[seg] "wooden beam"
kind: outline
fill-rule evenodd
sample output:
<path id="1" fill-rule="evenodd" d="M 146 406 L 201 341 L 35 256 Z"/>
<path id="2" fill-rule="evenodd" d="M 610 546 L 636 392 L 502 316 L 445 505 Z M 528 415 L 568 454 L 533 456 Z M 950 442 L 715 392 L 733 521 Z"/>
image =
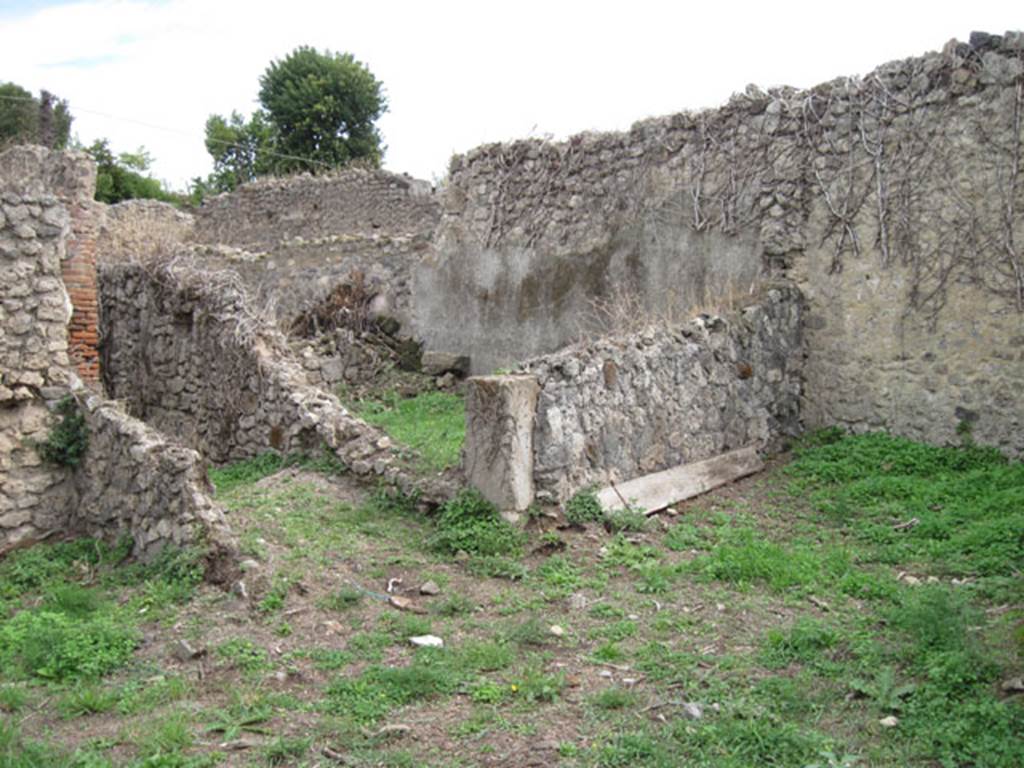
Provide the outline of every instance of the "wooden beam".
<path id="1" fill-rule="evenodd" d="M 713 489 L 762 470 L 764 465 L 754 446 L 747 446 L 704 461 L 683 465 L 603 488 L 596 494 L 604 510 L 609 511 L 622 510 L 627 504 L 648 514 L 652 514 L 674 503 L 697 496 Z"/>

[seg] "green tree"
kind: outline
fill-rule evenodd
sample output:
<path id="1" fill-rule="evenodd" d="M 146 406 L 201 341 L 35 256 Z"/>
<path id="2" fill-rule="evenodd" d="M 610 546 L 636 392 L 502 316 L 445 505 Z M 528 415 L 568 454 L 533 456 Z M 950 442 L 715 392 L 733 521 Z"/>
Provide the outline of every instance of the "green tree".
<path id="1" fill-rule="evenodd" d="M 203 184 L 208 188 L 217 192 L 232 190 L 242 183 L 250 181 L 258 176 L 274 172 L 274 158 L 272 153 L 274 142 L 274 131 L 262 112 L 256 111 L 247 123 L 239 112 L 233 112 L 228 120 L 218 115 L 211 115 L 205 124 L 205 147 L 214 160 L 214 172 Z"/>
<path id="2" fill-rule="evenodd" d="M 141 147 L 134 153 L 121 153 L 115 157 L 110 149 L 108 140 L 102 139 L 83 149 L 97 164 L 96 200 L 111 204 L 130 199 L 153 199 L 176 204 L 181 202 L 178 196 L 165 190 L 159 181 L 145 174 L 148 170 L 152 161 L 147 151 Z"/>
<path id="3" fill-rule="evenodd" d="M 319 52 L 309 46 L 301 46 L 281 61 L 273 61 L 260 79 L 259 98 L 268 120 L 275 130 L 277 153 L 293 158 L 277 157 L 277 171 L 318 170 L 325 166 L 339 166 L 356 159 L 364 159 L 379 165 L 383 150 L 380 133 L 374 122 L 388 109 L 381 84 L 365 66 L 348 53 Z"/>
<path id="4" fill-rule="evenodd" d="M 14 83 L 0 84 L 0 147 L 24 143 L 39 144 L 58 149 L 66 147 L 69 141 L 72 118 L 66 101 L 58 99 L 46 91 L 42 91 L 39 98 L 34 97 L 30 92 Z"/>

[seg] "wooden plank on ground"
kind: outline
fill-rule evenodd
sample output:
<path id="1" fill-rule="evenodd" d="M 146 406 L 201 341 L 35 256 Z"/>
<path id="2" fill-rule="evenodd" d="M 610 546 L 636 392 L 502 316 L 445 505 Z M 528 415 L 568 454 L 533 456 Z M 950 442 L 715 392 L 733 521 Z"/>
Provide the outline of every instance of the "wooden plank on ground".
<path id="1" fill-rule="evenodd" d="M 764 465 L 754 446 L 747 446 L 704 461 L 683 465 L 603 488 L 596 494 L 604 510 L 613 511 L 625 508 L 624 499 L 630 506 L 652 514 L 674 503 L 691 498 L 728 483 L 763 470 Z"/>

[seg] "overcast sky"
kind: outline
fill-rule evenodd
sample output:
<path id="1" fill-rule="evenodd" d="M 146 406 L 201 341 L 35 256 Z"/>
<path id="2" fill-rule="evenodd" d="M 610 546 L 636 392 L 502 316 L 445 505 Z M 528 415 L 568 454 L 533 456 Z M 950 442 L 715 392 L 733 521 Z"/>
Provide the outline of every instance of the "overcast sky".
<path id="1" fill-rule="evenodd" d="M 842 75 L 866 73 L 881 63 L 938 49 L 953 36 L 965 41 L 972 29 L 998 33 L 1024 27 L 1020 0 L 812 2 L 701 0 L 690 2 L 517 0 L 512 3 L 375 0 L 320 2 L 309 0 L 92 0 L 85 2 L 0 1 L 0 82 L 10 80 L 34 92 L 43 87 L 68 100 L 75 119 L 73 130 L 85 144 L 105 136 L 117 152 L 145 146 L 155 159 L 153 174 L 180 189 L 191 178 L 212 170 L 203 145 L 203 126 L 210 113 L 250 112 L 257 106 L 258 78 L 271 60 L 281 58 L 301 44 L 354 54 L 383 82 L 391 109 L 379 122 L 386 144 L 385 167 L 428 179 L 443 176 L 450 156 L 482 143 L 531 136 L 564 137 L 585 130 L 620 130 L 645 117 L 721 104 L 747 84 L 809 86 Z"/>

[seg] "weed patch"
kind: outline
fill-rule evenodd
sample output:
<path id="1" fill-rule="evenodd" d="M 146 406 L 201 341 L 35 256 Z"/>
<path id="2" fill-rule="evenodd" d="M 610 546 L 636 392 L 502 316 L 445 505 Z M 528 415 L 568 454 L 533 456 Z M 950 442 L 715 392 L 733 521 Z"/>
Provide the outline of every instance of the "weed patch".
<path id="1" fill-rule="evenodd" d="M 822 622 L 805 617 L 800 619 L 787 630 L 771 629 L 766 634 L 763 652 L 763 656 L 769 667 L 782 667 L 794 662 L 807 662 L 815 660 L 821 653 L 834 647 L 839 639 L 838 632 Z"/>
<path id="2" fill-rule="evenodd" d="M 573 495 L 565 505 L 564 512 L 566 520 L 571 525 L 579 526 L 589 522 L 597 522 L 602 520 L 604 513 L 600 503 L 593 489 L 584 489 Z"/>
<path id="3" fill-rule="evenodd" d="M 432 548 L 445 554 L 454 555 L 461 551 L 473 555 L 486 557 L 501 556 L 518 556 L 522 554 L 525 538 L 522 532 L 501 518 L 496 507 L 485 499 L 476 490 L 464 490 L 441 507 L 436 520 L 436 531 L 430 542 Z"/>
<path id="4" fill-rule="evenodd" d="M 0 625 L 0 670 L 3 674 L 31 676 L 60 681 L 70 679 L 97 678 L 123 665 L 131 656 L 140 637 L 132 624 L 113 614 L 101 614 L 78 618 L 61 613 L 44 610 L 31 611 L 25 610 Z"/>
<path id="5" fill-rule="evenodd" d="M 218 645 L 215 650 L 215 655 L 232 666 L 245 672 L 259 672 L 270 668 L 271 664 L 266 650 L 256 645 L 252 641 L 242 638 L 235 638 Z"/>
<path id="6" fill-rule="evenodd" d="M 882 561 L 926 560 L 936 571 L 952 575 L 1004 576 L 1022 571 L 1024 561 L 1024 463 L 1009 463 L 993 449 L 971 446 L 955 448 L 927 446 L 881 433 L 846 437 L 801 452 L 798 460 L 787 468 L 793 493 L 809 493 L 813 504 L 834 519 L 850 526 L 854 534 Z"/>
<path id="7" fill-rule="evenodd" d="M 327 698 L 323 708 L 328 712 L 345 716 L 360 724 L 372 724 L 399 706 L 453 692 L 462 680 L 443 661 L 444 656 L 422 653 L 417 655 L 412 664 L 406 667 L 370 666 L 361 676 L 350 679 L 339 679 L 330 684 L 326 691 Z"/>

